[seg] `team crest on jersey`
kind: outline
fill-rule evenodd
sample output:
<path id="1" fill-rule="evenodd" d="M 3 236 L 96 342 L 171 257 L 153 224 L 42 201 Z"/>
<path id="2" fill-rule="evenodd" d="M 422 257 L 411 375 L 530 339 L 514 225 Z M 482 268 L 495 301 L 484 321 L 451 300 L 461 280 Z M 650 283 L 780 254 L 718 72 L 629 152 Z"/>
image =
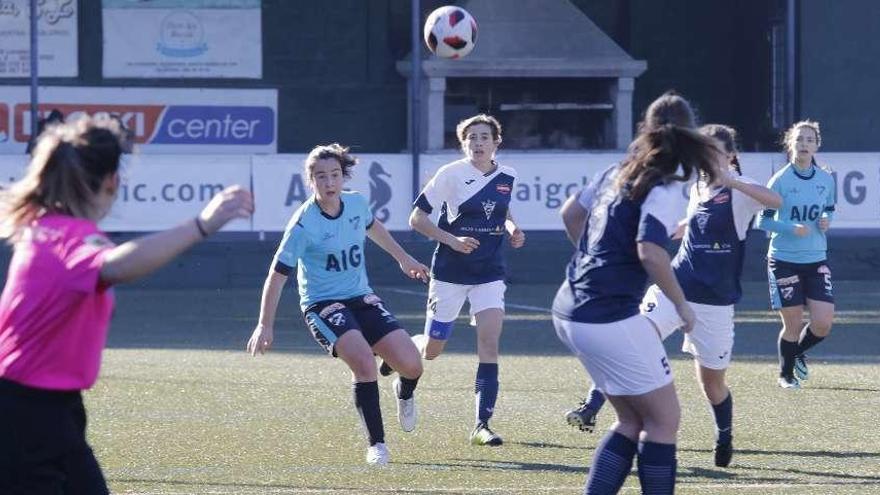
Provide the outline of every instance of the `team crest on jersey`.
<path id="1" fill-rule="evenodd" d="M 511 190 L 511 185 L 509 184 L 497 184 L 496 187 L 496 191 L 501 194 L 510 194 Z"/>
<path id="2" fill-rule="evenodd" d="M 484 212 L 486 216 L 487 220 L 490 219 L 494 211 L 496 205 L 496 201 L 487 200 L 482 202 L 481 202 Z"/>
<path id="3" fill-rule="evenodd" d="M 730 194 L 726 192 L 723 192 L 718 194 L 712 199 L 713 203 L 718 204 L 722 204 L 728 202 L 730 199 Z"/>
<path id="4" fill-rule="evenodd" d="M 818 194 L 823 195 L 825 194 L 826 187 L 823 185 L 817 185 L 816 188 Z"/>
<path id="5" fill-rule="evenodd" d="M 705 234 L 706 228 L 709 220 L 710 214 L 702 212 L 695 215 L 697 226 L 701 234 Z"/>
<path id="6" fill-rule="evenodd" d="M 358 229 L 361 217 L 359 215 L 351 218 L 349 218 L 349 221 L 353 228 L 353 229 L 357 230 Z"/>

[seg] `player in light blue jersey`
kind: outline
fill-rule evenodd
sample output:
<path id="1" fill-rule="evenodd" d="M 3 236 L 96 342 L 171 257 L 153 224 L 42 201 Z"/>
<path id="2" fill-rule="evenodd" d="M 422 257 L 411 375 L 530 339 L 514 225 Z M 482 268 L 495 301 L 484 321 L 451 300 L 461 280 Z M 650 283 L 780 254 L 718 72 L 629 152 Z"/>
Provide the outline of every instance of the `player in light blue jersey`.
<path id="1" fill-rule="evenodd" d="M 809 374 L 804 353 L 828 336 L 833 322 L 834 304 L 831 270 L 827 258 L 827 241 L 826 234 L 831 222 L 835 206 L 835 183 L 831 174 L 816 163 L 814 156 L 821 144 L 821 136 L 818 122 L 808 121 L 796 122 L 786 133 L 783 142 L 789 157 L 789 163 L 770 179 L 768 187 L 782 196 L 784 202 L 780 208 L 765 210 L 759 219 L 758 227 L 770 232 L 770 243 L 768 253 L 768 271 L 771 306 L 780 313 L 783 325 L 779 336 L 778 347 L 780 366 L 779 385 L 785 389 L 799 389 L 802 381 L 808 379 Z M 803 306 L 809 308 L 810 318 L 807 324 L 803 324 Z"/>
<path id="2" fill-rule="evenodd" d="M 553 303 L 553 322 L 560 340 L 581 360 L 599 390 L 603 391 L 617 413 L 617 422 L 597 446 L 584 493 L 617 494 L 629 473 L 634 457 L 638 455 L 638 472 L 643 494 L 673 494 L 676 471 L 676 440 L 681 412 L 667 357 L 659 333 L 639 308 L 649 276 L 672 302 L 686 332 L 691 331 L 696 319 L 673 272 L 665 247 L 687 209 L 680 182 L 689 180 L 695 170 L 714 183 L 723 156 L 715 141 L 694 131 L 691 105 L 678 95 L 666 93 L 651 104 L 645 121 L 666 120 L 655 126 L 644 126 L 629 148 L 626 159 L 598 174 L 580 194 L 567 200 L 562 212 L 568 238 L 580 240 Z M 688 127 L 673 124 L 672 116 L 685 114 Z"/>
<path id="3" fill-rule="evenodd" d="M 386 465 L 389 457 L 385 442 L 379 399 L 375 354 L 393 366 L 400 374 L 391 384 L 398 403 L 398 419 L 403 430 L 409 432 L 415 429 L 417 417 L 413 393 L 422 372 L 421 359 L 418 350 L 385 303 L 373 292 L 368 283 L 364 255 L 364 240 L 368 237 L 393 257 L 407 276 L 427 281 L 428 269 L 405 252 L 380 222 L 375 220 L 366 200 L 360 193 L 343 191 L 343 186 L 357 160 L 338 144 L 314 147 L 305 162 L 305 172 L 314 194 L 297 209 L 287 226 L 264 285 L 261 301 L 259 321 L 246 347 L 252 356 L 269 350 L 274 338 L 274 321 L 282 290 L 292 270 L 296 267 L 301 309 L 307 326 L 318 343 L 328 353 L 343 360 L 352 372 L 355 404 L 370 444 L 365 458 L 370 465 Z"/>
<path id="4" fill-rule="evenodd" d="M 478 364 L 475 381 L 476 423 L 470 438 L 472 444 L 494 446 L 503 444 L 501 437 L 489 429 L 489 419 L 493 416 L 498 390 L 498 365 L 499 343 L 504 315 L 505 269 L 503 242 L 507 233 L 512 247 L 519 248 L 525 243 L 525 236 L 513 220 L 509 207 L 516 177 L 514 170 L 496 163 L 494 157 L 501 140 L 501 126 L 495 118 L 487 115 L 478 115 L 459 122 L 457 133 L 465 158 L 443 166 L 427 184 L 415 202 L 409 223 L 416 231 L 438 242 L 432 261 L 432 277 L 429 288 L 425 333 L 415 338 L 426 359 L 435 359 L 442 352 L 465 300 L 469 300 L 472 323 L 476 325 Z M 438 224 L 433 223 L 429 216 L 436 207 L 440 209 Z"/>

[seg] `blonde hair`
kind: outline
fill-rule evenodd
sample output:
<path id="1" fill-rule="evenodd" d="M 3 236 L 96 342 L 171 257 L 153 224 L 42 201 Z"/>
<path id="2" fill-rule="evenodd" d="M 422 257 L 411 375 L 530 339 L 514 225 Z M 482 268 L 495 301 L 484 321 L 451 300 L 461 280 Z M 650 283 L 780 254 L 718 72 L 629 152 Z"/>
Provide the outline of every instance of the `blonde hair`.
<path id="1" fill-rule="evenodd" d="M 0 238 L 16 240 L 22 227 L 26 226 L 44 214 L 54 213 L 87 218 L 94 207 L 94 200 L 105 178 L 118 172 L 120 155 L 130 150 L 129 135 L 117 119 L 107 116 L 90 117 L 86 116 L 70 122 L 47 127 L 39 137 L 24 177 L 0 193 Z"/>

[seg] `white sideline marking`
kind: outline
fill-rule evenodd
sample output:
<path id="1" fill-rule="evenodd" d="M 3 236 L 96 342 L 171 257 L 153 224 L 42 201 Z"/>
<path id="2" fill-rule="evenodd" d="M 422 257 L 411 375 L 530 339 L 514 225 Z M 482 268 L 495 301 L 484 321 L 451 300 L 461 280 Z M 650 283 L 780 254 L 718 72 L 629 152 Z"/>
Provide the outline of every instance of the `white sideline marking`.
<path id="1" fill-rule="evenodd" d="M 392 292 L 409 295 L 419 296 L 425 298 L 427 297 L 427 292 L 409 290 L 390 287 L 381 287 L 379 292 Z M 550 310 L 548 308 L 510 303 L 505 303 L 506 307 L 523 310 L 549 314 Z"/>

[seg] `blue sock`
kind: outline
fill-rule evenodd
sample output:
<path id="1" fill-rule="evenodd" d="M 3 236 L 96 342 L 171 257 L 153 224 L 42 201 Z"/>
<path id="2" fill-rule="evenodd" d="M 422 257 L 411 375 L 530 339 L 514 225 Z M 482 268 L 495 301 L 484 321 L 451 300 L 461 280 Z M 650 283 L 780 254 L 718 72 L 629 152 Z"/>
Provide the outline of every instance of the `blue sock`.
<path id="1" fill-rule="evenodd" d="M 484 363 L 480 362 L 478 366 L 475 382 L 476 404 L 477 423 L 487 423 L 493 414 L 499 388 L 498 377 L 498 363 Z"/>
<path id="2" fill-rule="evenodd" d="M 597 446 L 590 469 L 584 494 L 589 495 L 595 495 L 616 494 L 623 484 L 631 469 L 634 455 L 636 454 L 637 446 L 636 442 L 615 431 L 609 431 Z"/>
<path id="3" fill-rule="evenodd" d="M 719 443 L 729 443 L 732 438 L 732 412 L 733 408 L 732 393 L 729 393 L 726 399 L 720 403 L 712 406 L 716 427 L 716 438 Z"/>
<path id="4" fill-rule="evenodd" d="M 370 382 L 357 382 L 353 384 L 354 398 L 356 408 L 362 420 L 370 445 L 380 442 L 384 443 L 384 428 L 381 413 L 379 398 L 379 390 L 377 381 Z"/>
<path id="5" fill-rule="evenodd" d="M 674 492 L 677 465 L 676 458 L 676 445 L 651 442 L 644 442 L 639 445 L 638 462 L 638 473 L 643 494 L 660 495 L 673 494 Z"/>
<path id="6" fill-rule="evenodd" d="M 589 391 L 586 402 L 587 407 L 594 411 L 599 412 L 605 403 L 606 399 L 603 393 L 597 389 L 594 382 Z"/>

